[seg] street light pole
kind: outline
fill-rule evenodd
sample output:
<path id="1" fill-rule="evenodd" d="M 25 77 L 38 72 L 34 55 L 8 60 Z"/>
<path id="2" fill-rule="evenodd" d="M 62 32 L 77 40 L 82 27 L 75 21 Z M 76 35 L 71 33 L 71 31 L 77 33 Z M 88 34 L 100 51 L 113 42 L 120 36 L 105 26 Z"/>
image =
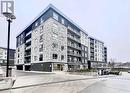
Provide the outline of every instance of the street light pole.
<path id="1" fill-rule="evenodd" d="M 9 75 L 9 62 L 10 50 L 9 52 L 10 44 L 10 27 L 11 19 L 9 19 L 11 18 L 7 19 L 8 23 L 8 35 L 7 48 L 7 60 L 6 73 L 6 77 L 10 76 Z"/>

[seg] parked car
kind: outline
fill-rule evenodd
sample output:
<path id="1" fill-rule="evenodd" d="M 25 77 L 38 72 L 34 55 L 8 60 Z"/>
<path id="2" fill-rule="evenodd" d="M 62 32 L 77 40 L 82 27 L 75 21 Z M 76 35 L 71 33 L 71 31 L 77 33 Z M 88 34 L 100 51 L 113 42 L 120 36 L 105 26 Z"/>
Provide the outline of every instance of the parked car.
<path id="1" fill-rule="evenodd" d="M 128 73 L 130 73 L 130 70 L 128 70 Z"/>

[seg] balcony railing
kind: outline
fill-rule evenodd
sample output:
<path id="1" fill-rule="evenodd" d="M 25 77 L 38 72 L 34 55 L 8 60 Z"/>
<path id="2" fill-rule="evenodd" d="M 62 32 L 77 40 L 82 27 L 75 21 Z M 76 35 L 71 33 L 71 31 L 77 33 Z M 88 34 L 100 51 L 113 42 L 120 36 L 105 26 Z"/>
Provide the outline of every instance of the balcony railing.
<path id="1" fill-rule="evenodd" d="M 23 63 L 31 63 L 31 59 L 30 61 L 26 61 Z"/>
<path id="2" fill-rule="evenodd" d="M 80 36 L 80 32 L 78 32 L 68 27 L 68 30 L 71 31 L 77 35 Z"/>
<path id="3" fill-rule="evenodd" d="M 81 47 L 68 44 L 67 43 L 68 47 L 74 48 L 80 50 L 81 50 Z"/>
<path id="4" fill-rule="evenodd" d="M 73 53 L 68 51 L 68 53 L 67 51 L 68 55 L 79 57 L 81 57 L 81 54 L 77 53 L 79 54 L 75 53 Z"/>
<path id="5" fill-rule="evenodd" d="M 27 36 L 33 32 L 31 31 L 27 33 L 26 36 Z"/>
<path id="6" fill-rule="evenodd" d="M 82 62 L 80 61 L 67 61 L 68 63 L 73 64 L 82 64 Z"/>
<path id="7" fill-rule="evenodd" d="M 80 42 L 80 39 L 78 39 L 68 34 L 67 37 L 77 42 Z"/>
<path id="8" fill-rule="evenodd" d="M 26 50 L 31 49 L 31 45 L 27 47 L 26 46 Z"/>
<path id="9" fill-rule="evenodd" d="M 30 39 L 26 40 L 26 44 L 27 43 L 31 41 L 31 37 Z"/>

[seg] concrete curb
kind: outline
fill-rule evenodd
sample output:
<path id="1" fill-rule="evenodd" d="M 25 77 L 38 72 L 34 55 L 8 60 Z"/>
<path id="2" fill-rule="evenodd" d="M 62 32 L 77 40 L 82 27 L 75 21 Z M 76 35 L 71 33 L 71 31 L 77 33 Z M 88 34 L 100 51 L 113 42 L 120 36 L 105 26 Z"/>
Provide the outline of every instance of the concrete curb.
<path id="1" fill-rule="evenodd" d="M 4 90 L 8 90 L 11 89 L 14 84 L 16 80 L 16 78 L 14 77 L 1 77 L 0 79 L 2 79 L 0 82 L 0 91 Z"/>

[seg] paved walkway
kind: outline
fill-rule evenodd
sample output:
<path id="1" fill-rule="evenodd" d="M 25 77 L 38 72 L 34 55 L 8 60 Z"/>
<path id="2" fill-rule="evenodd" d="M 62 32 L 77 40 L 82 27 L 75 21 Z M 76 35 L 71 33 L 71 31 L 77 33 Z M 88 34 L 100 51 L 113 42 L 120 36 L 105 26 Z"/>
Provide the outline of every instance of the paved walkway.
<path id="1" fill-rule="evenodd" d="M 99 76 L 101 77 L 100 78 L 98 76 L 92 77 L 94 76 L 90 76 L 74 75 L 67 74 L 65 73 L 58 72 L 55 74 L 43 74 L 28 76 L 21 76 L 16 78 L 16 81 L 14 85 L 11 90 L 8 90 L 0 91 L 0 93 L 76 93 L 96 82 L 101 80 L 103 79 L 100 79 L 101 78 L 108 77 L 106 76 Z"/>

